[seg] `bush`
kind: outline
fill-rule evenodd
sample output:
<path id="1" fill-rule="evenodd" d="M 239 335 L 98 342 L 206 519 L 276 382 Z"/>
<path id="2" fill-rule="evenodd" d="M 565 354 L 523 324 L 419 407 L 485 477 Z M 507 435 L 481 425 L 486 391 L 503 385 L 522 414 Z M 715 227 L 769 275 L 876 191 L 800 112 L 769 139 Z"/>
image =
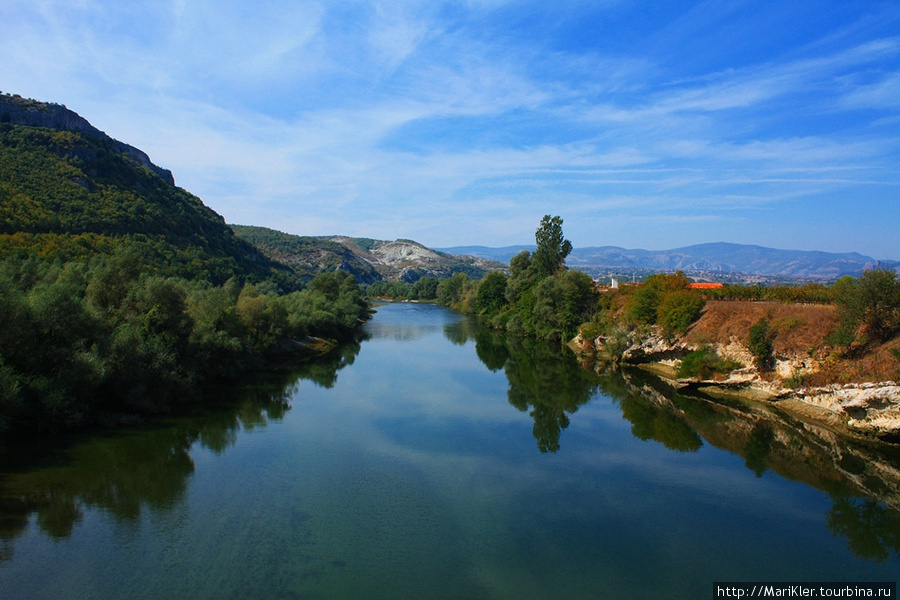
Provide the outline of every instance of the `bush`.
<path id="1" fill-rule="evenodd" d="M 682 378 L 690 378 L 697 377 L 701 379 L 712 379 L 717 375 L 729 373 L 735 369 L 740 367 L 740 364 L 734 361 L 721 359 L 716 352 L 709 348 L 703 348 L 685 356 L 677 372 L 677 377 Z"/>
<path id="2" fill-rule="evenodd" d="M 679 290 L 665 294 L 662 298 L 657 309 L 657 323 L 668 331 L 673 331 L 679 333 L 685 333 L 689 326 L 699 318 L 705 305 L 705 301 L 701 295 L 695 292 L 687 290 Z"/>

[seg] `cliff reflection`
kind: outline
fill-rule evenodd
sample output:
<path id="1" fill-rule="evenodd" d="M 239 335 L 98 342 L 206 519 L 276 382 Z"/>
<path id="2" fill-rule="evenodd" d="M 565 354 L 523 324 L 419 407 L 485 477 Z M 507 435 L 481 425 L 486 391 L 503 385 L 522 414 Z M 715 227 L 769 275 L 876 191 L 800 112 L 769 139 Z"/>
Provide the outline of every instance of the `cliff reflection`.
<path id="1" fill-rule="evenodd" d="M 600 386 L 603 392 L 622 408 L 623 416 L 632 423 L 632 432 L 640 439 L 658 441 L 674 451 L 695 451 L 705 442 L 743 457 L 747 468 L 758 477 L 771 470 L 784 477 L 827 492 L 834 504 L 827 514 L 827 526 L 834 535 L 846 538 L 848 547 L 860 558 L 885 562 L 892 553 L 900 555 L 900 449 L 864 440 L 847 438 L 821 426 L 796 420 L 770 406 L 737 400 L 684 395 L 662 383 L 659 379 L 639 371 L 608 373 L 600 377 Z"/>
<path id="2" fill-rule="evenodd" d="M 136 522 L 144 511 L 168 512 L 184 501 L 189 480 L 196 469 L 190 452 L 196 445 L 219 455 L 237 443 L 240 432 L 263 428 L 282 419 L 290 408 L 289 401 L 299 380 L 306 379 L 326 387 L 332 386 L 340 369 L 352 363 L 359 350 L 359 344 L 349 344 L 336 353 L 288 371 L 267 374 L 234 388 L 223 389 L 216 409 L 203 412 L 201 416 L 179 417 L 163 424 L 113 433 L 92 436 L 86 441 L 57 450 L 54 457 L 42 459 L 54 466 L 38 466 L 22 461 L 14 470 L 0 473 L 0 562 L 12 557 L 14 540 L 25 532 L 32 521 L 42 533 L 53 538 L 68 538 L 89 508 L 111 514 L 120 523 Z M 12 465 L 13 457 L 3 455 L 3 465 Z"/>
<path id="3" fill-rule="evenodd" d="M 571 353 L 531 339 L 516 338 L 478 326 L 471 320 L 445 327 L 445 336 L 456 344 L 474 339 L 479 360 L 491 371 L 503 370 L 509 382 L 508 401 L 518 409 L 529 413 L 534 420 L 533 434 L 540 452 L 558 452 L 562 431 L 568 427 L 573 414 L 599 391 L 619 407 L 635 438 L 657 442 L 676 452 L 696 452 L 706 443 L 743 457 L 746 467 L 758 477 L 770 470 L 786 478 L 828 492 L 834 504 L 827 514 L 827 526 L 834 535 L 846 538 L 848 547 L 860 558 L 885 562 L 892 554 L 900 555 L 900 448 L 841 436 L 826 428 L 798 421 L 770 406 L 736 400 L 683 394 L 663 383 L 660 379 L 639 370 L 594 372 L 579 365 Z"/>

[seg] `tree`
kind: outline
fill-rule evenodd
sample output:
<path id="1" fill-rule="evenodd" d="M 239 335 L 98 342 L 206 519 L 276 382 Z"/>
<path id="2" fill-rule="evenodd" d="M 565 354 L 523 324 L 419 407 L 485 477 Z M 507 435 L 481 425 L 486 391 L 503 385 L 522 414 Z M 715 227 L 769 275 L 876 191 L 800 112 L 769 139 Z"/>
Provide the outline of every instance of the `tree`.
<path id="1" fill-rule="evenodd" d="M 665 305 L 661 304 L 666 296 L 686 291 L 690 280 L 680 270 L 673 274 L 656 273 L 646 278 L 642 287 L 638 289 L 629 297 L 626 307 L 626 313 L 629 319 L 637 323 L 654 324 L 659 320 L 661 306 L 664 314 L 672 317 L 672 323 L 659 323 L 667 327 L 683 330 L 699 315 L 699 311 L 703 309 L 704 302 L 697 303 L 688 295 L 680 294 Z M 684 313 L 679 315 L 674 314 L 677 312 Z"/>
<path id="2" fill-rule="evenodd" d="M 485 276 L 480 283 L 476 292 L 475 307 L 479 314 L 485 314 L 487 315 L 499 312 L 505 303 L 506 299 L 507 278 L 500 271 L 492 271 Z"/>
<path id="3" fill-rule="evenodd" d="M 900 328 L 900 283 L 895 272 L 884 268 L 866 270 L 857 280 L 843 278 L 835 284 L 836 301 L 841 318 L 841 328 L 845 331 L 851 333 L 850 340 L 855 339 L 856 335 L 861 333 L 865 342 L 881 343 L 890 339 Z"/>
<path id="4" fill-rule="evenodd" d="M 705 305 L 703 297 L 694 291 L 682 289 L 664 294 L 657 307 L 657 323 L 667 330 L 683 334 L 693 322 L 699 318 Z"/>
<path id="5" fill-rule="evenodd" d="M 505 294 L 507 302 L 512 305 L 515 305 L 523 294 L 533 287 L 535 282 L 533 275 L 532 262 L 532 255 L 526 249 L 510 259 L 510 275 L 508 280 Z"/>
<path id="6" fill-rule="evenodd" d="M 773 350 L 774 348 L 768 320 L 766 318 L 762 318 L 749 329 L 748 348 L 754 358 L 754 363 L 761 372 L 770 369 L 773 361 Z"/>
<path id="7" fill-rule="evenodd" d="M 436 299 L 440 304 L 453 307 L 462 301 L 465 290 L 469 279 L 465 273 L 460 272 L 447 279 L 441 281 L 437 287 L 436 292 Z"/>
<path id="8" fill-rule="evenodd" d="M 413 286 L 413 292 L 416 299 L 423 300 L 432 300 L 436 298 L 438 286 L 440 282 L 438 278 L 429 276 L 427 276 L 419 279 Z"/>
<path id="9" fill-rule="evenodd" d="M 572 243 L 564 238 L 562 230 L 563 221 L 561 217 L 545 215 L 542 220 L 540 225 L 535 234 L 537 247 L 532 257 L 533 268 L 537 271 L 538 278 L 552 275 L 558 271 L 565 268 L 564 260 L 572 250 Z"/>

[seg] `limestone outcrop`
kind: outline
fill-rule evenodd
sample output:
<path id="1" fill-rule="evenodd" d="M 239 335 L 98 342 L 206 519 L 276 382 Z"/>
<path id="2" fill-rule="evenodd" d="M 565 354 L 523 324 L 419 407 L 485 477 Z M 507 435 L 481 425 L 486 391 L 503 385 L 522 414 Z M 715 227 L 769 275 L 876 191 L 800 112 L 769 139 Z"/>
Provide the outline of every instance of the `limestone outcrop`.
<path id="1" fill-rule="evenodd" d="M 627 332 L 626 349 L 620 353 L 619 362 L 640 366 L 662 378 L 676 389 L 694 389 L 709 395 L 734 394 L 769 404 L 849 433 L 900 443 L 900 383 L 892 381 L 852 383 L 812 387 L 797 384 L 823 368 L 827 355 L 787 349 L 775 353 L 773 370 L 762 373 L 755 366 L 752 353 L 737 336 L 731 336 L 727 342 L 698 343 L 689 341 L 683 336 L 667 337 L 657 328 L 652 328 L 648 333 Z M 741 365 L 726 375 L 710 379 L 676 377 L 682 358 L 703 346 L 713 349 L 720 357 Z M 610 337 L 601 336 L 592 340 L 576 337 L 571 346 L 581 354 L 609 354 L 611 345 L 622 342 Z"/>

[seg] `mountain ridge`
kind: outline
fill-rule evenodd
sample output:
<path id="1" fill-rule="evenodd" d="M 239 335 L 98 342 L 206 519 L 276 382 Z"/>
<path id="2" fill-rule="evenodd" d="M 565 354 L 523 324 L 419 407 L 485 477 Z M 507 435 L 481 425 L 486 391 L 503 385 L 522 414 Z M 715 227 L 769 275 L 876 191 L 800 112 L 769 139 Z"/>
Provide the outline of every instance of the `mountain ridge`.
<path id="1" fill-rule="evenodd" d="M 237 236 L 244 239 L 260 249 L 270 258 L 291 266 L 300 275 L 322 271 L 341 270 L 351 273 L 359 283 L 371 283 L 384 279 L 413 283 L 423 277 L 445 278 L 461 271 L 474 278 L 479 278 L 491 270 L 504 268 L 503 264 L 479 258 L 460 255 L 452 255 L 432 249 L 412 240 L 400 239 L 392 241 L 336 235 L 326 236 L 299 236 L 264 227 L 241 225 L 231 225 Z"/>
<path id="2" fill-rule="evenodd" d="M 171 171 L 154 164 L 146 153 L 135 147 L 115 139 L 92 125 L 88 120 L 69 109 L 64 105 L 23 98 L 19 96 L 0 92 L 0 123 L 48 128 L 60 131 L 71 131 L 80 133 L 112 144 L 114 149 L 154 172 L 171 185 L 175 185 L 174 177 Z"/>
<path id="3" fill-rule="evenodd" d="M 822 251 L 784 250 L 755 245 L 724 242 L 714 242 L 686 246 L 665 250 L 628 249 L 616 246 L 575 247 L 566 259 L 567 266 L 598 274 L 605 270 L 628 269 L 697 272 L 711 278 L 737 274 L 796 280 L 833 280 L 845 275 L 858 276 L 867 269 L 882 267 L 900 272 L 900 261 L 875 259 L 857 252 L 835 253 Z M 459 253 L 508 263 L 510 258 L 523 250 L 534 251 L 535 245 L 519 245 L 494 248 L 486 246 L 460 246 L 439 248 L 438 250 L 452 254 Z"/>

